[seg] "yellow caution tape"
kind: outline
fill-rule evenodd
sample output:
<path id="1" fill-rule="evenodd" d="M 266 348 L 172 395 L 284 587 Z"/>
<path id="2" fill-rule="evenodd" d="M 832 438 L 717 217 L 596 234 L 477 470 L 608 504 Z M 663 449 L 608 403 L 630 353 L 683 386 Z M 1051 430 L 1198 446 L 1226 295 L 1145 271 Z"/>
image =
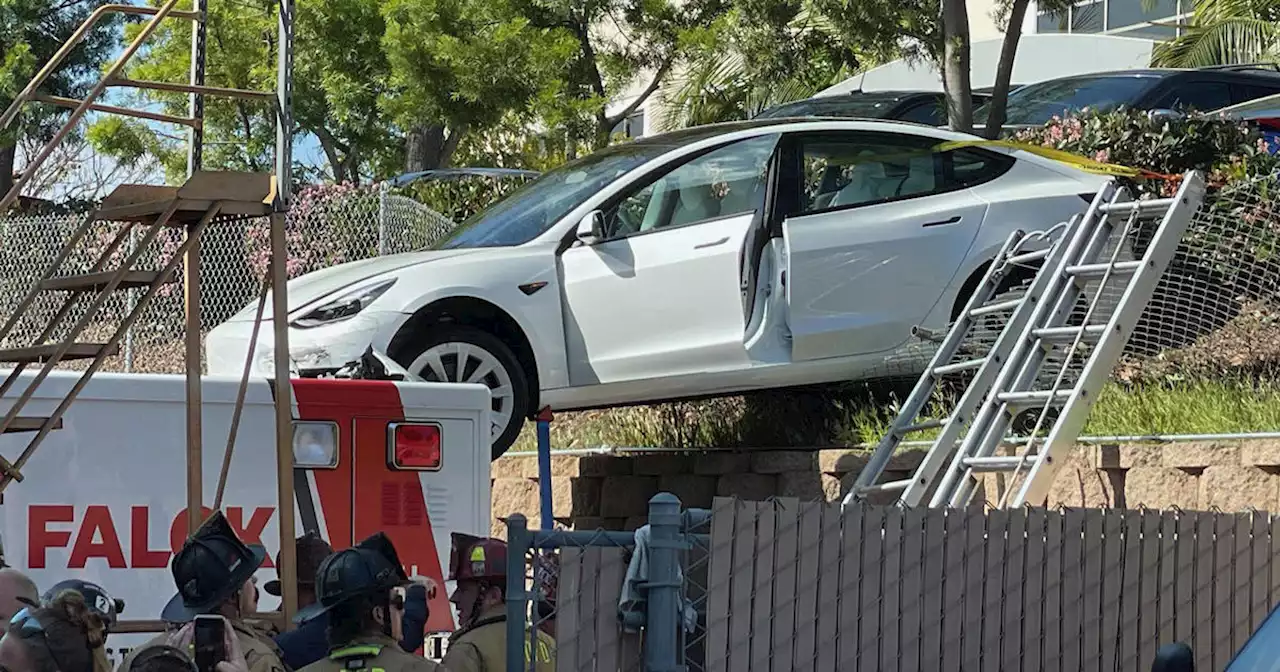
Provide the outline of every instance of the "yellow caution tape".
<path id="1" fill-rule="evenodd" d="M 945 142 L 935 147 L 935 151 L 944 151 L 973 146 L 999 146 L 1028 152 L 1039 156 L 1071 165 L 1088 172 L 1106 175 L 1132 177 L 1141 177 L 1145 171 L 1121 165 L 1106 163 L 1068 152 L 1032 144 L 1001 140 L 963 140 Z"/>

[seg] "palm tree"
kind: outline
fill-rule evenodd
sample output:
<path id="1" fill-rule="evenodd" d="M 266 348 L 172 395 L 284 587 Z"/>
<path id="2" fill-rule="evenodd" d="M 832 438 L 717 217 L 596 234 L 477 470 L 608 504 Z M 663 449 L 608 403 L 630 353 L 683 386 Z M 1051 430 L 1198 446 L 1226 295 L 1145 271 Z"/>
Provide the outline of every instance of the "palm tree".
<path id="1" fill-rule="evenodd" d="M 1158 44 L 1153 52 L 1152 64 L 1161 67 L 1203 67 L 1215 65 L 1269 62 L 1276 62 L 1280 53 L 1280 0 L 1196 0 L 1191 23 L 1183 28 L 1184 32 L 1172 41 Z"/>
<path id="2" fill-rule="evenodd" d="M 780 80 L 761 76 L 750 68 L 741 50 L 717 48 L 699 55 L 687 62 L 670 77 L 659 92 L 664 111 L 656 126 L 664 131 L 711 123 L 749 119 L 769 108 L 784 103 L 806 98 L 850 76 L 843 68 L 839 68 L 824 81 L 813 81 L 812 72 L 807 80 L 796 76 Z M 831 21 L 805 4 L 788 24 L 792 39 L 799 41 L 814 35 L 836 48 L 853 52 L 841 33 Z"/>

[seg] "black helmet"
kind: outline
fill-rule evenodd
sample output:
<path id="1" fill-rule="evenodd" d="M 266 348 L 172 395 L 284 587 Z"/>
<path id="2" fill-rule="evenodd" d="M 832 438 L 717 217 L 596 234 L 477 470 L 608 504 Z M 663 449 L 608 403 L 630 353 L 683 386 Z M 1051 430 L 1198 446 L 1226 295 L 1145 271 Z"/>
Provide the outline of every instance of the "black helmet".
<path id="1" fill-rule="evenodd" d="M 258 544 L 246 545 L 239 539 L 221 511 L 212 514 L 174 556 L 171 562 L 171 569 L 178 592 L 162 610 L 161 619 L 170 623 L 185 623 L 194 619 L 196 615 L 209 613 L 241 589 L 243 585 L 261 566 L 266 556 L 266 549 Z"/>
<path id="2" fill-rule="evenodd" d="M 81 594 L 90 611 L 101 617 L 108 633 L 114 627 L 118 616 L 124 609 L 125 604 L 123 600 L 111 597 L 100 585 L 91 582 L 75 579 L 70 579 L 59 582 L 47 590 L 41 597 L 42 602 L 46 605 L 50 604 L 60 593 L 70 590 Z"/>
<path id="3" fill-rule="evenodd" d="M 384 593 L 409 581 L 389 539 L 381 532 L 363 541 L 357 546 L 339 551 L 327 557 L 320 565 L 316 573 L 315 582 L 317 602 L 299 611 L 294 621 L 301 623 L 311 619 L 354 597 Z"/>

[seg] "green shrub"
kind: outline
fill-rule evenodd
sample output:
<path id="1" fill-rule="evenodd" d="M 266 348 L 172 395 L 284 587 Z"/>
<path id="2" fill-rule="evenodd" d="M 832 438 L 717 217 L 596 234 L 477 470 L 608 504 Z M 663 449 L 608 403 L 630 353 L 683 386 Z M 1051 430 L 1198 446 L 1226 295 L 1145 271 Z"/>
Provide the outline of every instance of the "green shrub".
<path id="1" fill-rule="evenodd" d="M 441 180 L 420 180 L 395 190 L 395 193 L 411 197 L 456 222 L 463 221 L 509 194 L 527 182 L 529 178 L 517 177 L 501 177 L 471 176 L 459 179 Z"/>
<path id="2" fill-rule="evenodd" d="M 1176 190 L 1178 176 L 1191 169 L 1205 171 L 1211 185 L 1217 189 L 1234 181 L 1273 174 L 1280 164 L 1276 156 L 1269 154 L 1266 142 L 1256 130 L 1246 124 L 1215 117 L 1158 118 L 1141 111 L 1121 110 L 1101 113 L 1089 111 L 1065 117 L 1054 117 L 1046 126 L 1016 132 L 1014 139 L 1076 154 L 1096 160 L 1146 171 L 1145 177 L 1133 181 L 1139 190 L 1167 195 Z"/>

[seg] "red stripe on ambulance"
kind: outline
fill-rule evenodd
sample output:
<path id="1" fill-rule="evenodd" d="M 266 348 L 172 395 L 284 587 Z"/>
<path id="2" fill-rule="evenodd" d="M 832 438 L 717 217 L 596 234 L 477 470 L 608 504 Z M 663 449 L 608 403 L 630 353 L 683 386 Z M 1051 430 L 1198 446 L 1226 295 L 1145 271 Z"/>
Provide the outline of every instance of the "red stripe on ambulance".
<path id="1" fill-rule="evenodd" d="M 315 380 L 301 379 L 292 382 L 300 420 L 322 418 L 337 421 L 341 431 L 339 469 L 314 471 L 315 481 L 331 544 L 338 550 L 381 530 L 390 537 L 408 571 L 416 567 L 418 573 L 434 580 L 439 587 L 431 604 L 427 630 L 437 632 L 454 630 L 452 611 L 445 593 L 442 566 L 422 485 L 417 472 L 388 470 L 386 450 L 388 424 L 405 420 L 402 400 L 394 383 L 385 381 L 347 381 L 338 386 Z M 353 451 L 353 445 L 363 446 L 360 451 Z"/>

